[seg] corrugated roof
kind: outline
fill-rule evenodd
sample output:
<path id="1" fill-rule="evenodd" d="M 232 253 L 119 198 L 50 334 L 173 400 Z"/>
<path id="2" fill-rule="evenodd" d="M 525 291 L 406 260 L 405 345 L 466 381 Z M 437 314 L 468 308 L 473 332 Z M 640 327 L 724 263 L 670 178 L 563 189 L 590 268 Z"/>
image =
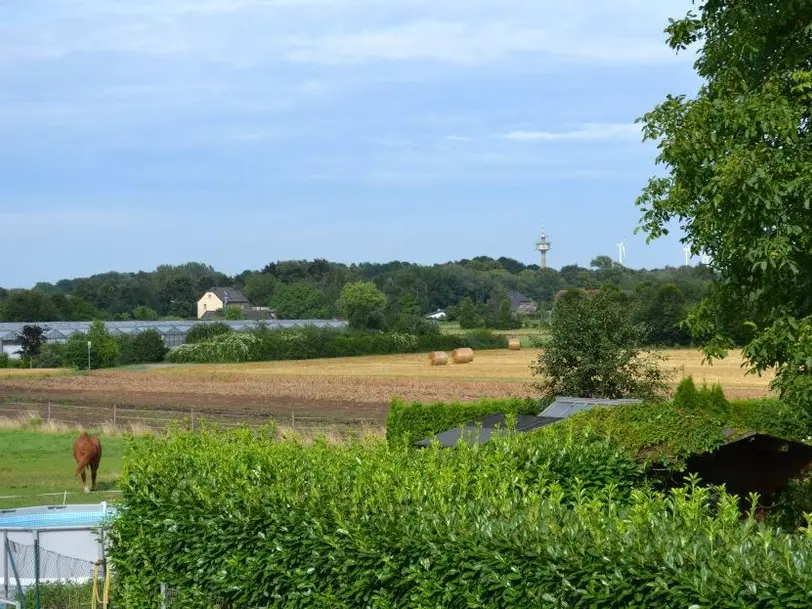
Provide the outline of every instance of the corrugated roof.
<path id="1" fill-rule="evenodd" d="M 433 436 L 425 438 L 414 444 L 419 447 L 429 447 L 435 439 L 443 449 L 455 447 L 461 438 L 470 445 L 483 443 L 498 435 L 509 433 L 506 427 L 506 416 L 502 414 L 496 414 L 470 423 L 464 424 Z M 515 433 L 523 433 L 555 423 L 560 419 L 529 415 L 517 415 Z"/>
<path id="2" fill-rule="evenodd" d="M 609 407 L 624 404 L 635 404 L 643 402 L 639 399 L 610 399 L 570 397 L 560 396 L 555 399 L 553 403 L 540 413 L 540 416 L 561 419 L 569 417 L 578 412 L 592 409 L 596 407 Z"/>

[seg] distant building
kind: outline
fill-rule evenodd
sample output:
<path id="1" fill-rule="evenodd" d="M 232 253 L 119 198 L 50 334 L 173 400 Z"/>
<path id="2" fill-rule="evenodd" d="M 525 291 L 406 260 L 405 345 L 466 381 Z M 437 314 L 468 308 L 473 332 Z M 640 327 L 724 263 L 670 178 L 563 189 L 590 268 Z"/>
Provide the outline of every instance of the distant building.
<path id="1" fill-rule="evenodd" d="M 245 318 L 251 320 L 264 320 L 275 319 L 276 315 L 269 307 L 254 307 L 241 291 L 234 288 L 220 287 L 213 287 L 199 299 L 197 307 L 197 319 L 210 319 L 214 317 L 219 317 L 224 308 L 233 306 L 242 309 Z"/>
<path id="2" fill-rule="evenodd" d="M 424 317 L 427 319 L 441 321 L 447 319 L 447 315 L 445 311 L 441 309 L 439 309 L 433 313 L 429 314 Z"/>
<path id="3" fill-rule="evenodd" d="M 512 291 L 508 293 L 508 298 L 510 302 L 511 310 L 514 314 L 523 315 L 534 314 L 538 309 L 538 304 L 534 301 L 526 297 L 522 294 L 516 291 Z"/>

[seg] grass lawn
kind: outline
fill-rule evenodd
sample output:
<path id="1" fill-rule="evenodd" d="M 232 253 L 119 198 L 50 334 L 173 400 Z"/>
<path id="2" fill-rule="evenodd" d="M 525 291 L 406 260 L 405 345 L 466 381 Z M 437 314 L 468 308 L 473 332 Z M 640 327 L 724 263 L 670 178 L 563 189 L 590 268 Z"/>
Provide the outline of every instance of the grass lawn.
<path id="1" fill-rule="evenodd" d="M 122 461 L 124 438 L 119 436 L 102 436 L 102 456 L 97 481 L 97 491 L 89 494 L 82 493 L 81 478 L 74 476 L 75 464 L 72 452 L 72 444 L 78 432 L 56 433 L 18 429 L 8 429 L 2 428 L 0 435 L 0 509 L 13 507 L 63 504 L 63 492 L 68 491 L 67 503 L 94 503 L 104 501 L 116 501 L 118 494 L 104 491 L 114 490 L 122 471 Z M 41 496 L 48 493 L 60 493 L 52 496 Z"/>

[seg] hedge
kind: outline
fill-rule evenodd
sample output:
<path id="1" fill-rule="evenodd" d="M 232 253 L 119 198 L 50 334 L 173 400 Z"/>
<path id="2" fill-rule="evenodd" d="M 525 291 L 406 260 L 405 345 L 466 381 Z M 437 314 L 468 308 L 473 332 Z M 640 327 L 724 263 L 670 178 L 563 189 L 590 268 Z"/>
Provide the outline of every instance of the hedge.
<path id="1" fill-rule="evenodd" d="M 537 415 L 541 408 L 540 401 L 531 399 L 484 399 L 474 402 L 455 402 L 451 403 L 439 402 L 425 404 L 418 402 L 407 403 L 399 398 L 393 398 L 390 404 L 386 425 L 386 439 L 391 444 L 411 445 L 415 442 L 459 425 L 470 422 L 495 414 L 510 414 Z"/>
<path id="2" fill-rule="evenodd" d="M 507 339 L 503 336 L 481 331 L 464 335 L 444 335 L 440 334 L 420 335 L 387 332 L 353 331 L 312 328 L 286 330 L 261 329 L 256 331 L 223 334 L 199 343 L 182 345 L 171 350 L 169 354 L 169 360 L 178 363 L 215 363 L 255 361 L 299 360 L 369 355 L 380 355 L 454 349 L 464 347 L 483 349 L 507 348 Z"/>
<path id="3" fill-rule="evenodd" d="M 145 437 L 128 441 L 122 505 L 110 532 L 110 555 L 117 573 L 117 605 L 125 609 L 159 608 L 159 584 L 166 583 L 176 592 L 177 606 L 190 609 L 219 607 L 352 608 L 389 609 L 571 607 L 633 608 L 670 607 L 812 607 L 812 536 L 786 536 L 751 519 L 741 524 L 736 499 L 698 487 L 677 488 L 666 495 L 636 487 L 640 470 L 609 442 L 578 443 L 573 438 L 532 434 L 494 439 L 483 446 L 415 451 L 399 449 L 377 440 L 335 447 L 322 442 L 309 447 L 273 440 L 273 434 L 242 430 L 223 433 L 172 433 L 162 438 Z"/>

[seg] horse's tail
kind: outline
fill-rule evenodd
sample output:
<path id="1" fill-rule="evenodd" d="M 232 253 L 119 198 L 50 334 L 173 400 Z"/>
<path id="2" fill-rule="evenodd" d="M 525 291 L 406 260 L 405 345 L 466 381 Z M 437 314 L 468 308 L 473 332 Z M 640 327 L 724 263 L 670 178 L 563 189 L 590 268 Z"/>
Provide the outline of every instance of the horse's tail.
<path id="1" fill-rule="evenodd" d="M 93 460 L 93 456 L 94 456 L 92 451 L 86 451 L 82 456 L 78 462 L 75 474 L 76 476 L 80 475 L 83 470 L 90 465 Z"/>

